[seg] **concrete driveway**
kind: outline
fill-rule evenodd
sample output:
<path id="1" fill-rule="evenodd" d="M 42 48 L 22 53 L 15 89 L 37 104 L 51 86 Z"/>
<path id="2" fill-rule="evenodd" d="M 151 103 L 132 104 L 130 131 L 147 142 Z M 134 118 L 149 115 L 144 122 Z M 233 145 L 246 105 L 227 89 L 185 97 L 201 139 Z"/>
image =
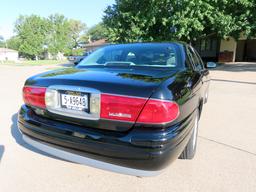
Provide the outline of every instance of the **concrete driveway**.
<path id="1" fill-rule="evenodd" d="M 57 192 L 62 191 L 73 191 L 77 192 L 82 191 L 143 191 L 147 192 L 174 191 L 223 191 L 227 192 L 256 191 L 256 125 L 255 121 L 256 117 L 256 64 L 249 64 L 243 63 L 223 66 L 211 71 L 212 80 L 210 90 L 209 100 L 204 109 L 200 122 L 198 149 L 195 157 L 192 161 L 177 160 L 170 166 L 166 169 L 164 173 L 156 177 L 148 178 L 140 178 L 113 173 L 65 161 L 50 157 L 27 145 L 23 142 L 16 125 L 17 117 L 17 111 L 22 103 L 21 90 L 24 82 L 27 77 L 33 74 L 44 71 L 49 67 L 17 67 L 0 66 L 0 145 L 0 192 L 26 192 L 49 191 Z"/>

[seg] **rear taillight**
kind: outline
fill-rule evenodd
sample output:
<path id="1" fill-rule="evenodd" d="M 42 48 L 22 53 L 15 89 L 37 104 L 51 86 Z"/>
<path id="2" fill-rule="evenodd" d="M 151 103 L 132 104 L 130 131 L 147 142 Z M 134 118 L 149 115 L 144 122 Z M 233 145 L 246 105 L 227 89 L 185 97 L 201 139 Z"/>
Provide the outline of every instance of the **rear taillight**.
<path id="1" fill-rule="evenodd" d="M 149 99 L 142 111 L 137 121 L 137 122 L 142 123 L 160 124 L 165 123 L 171 122 L 173 121 L 178 117 L 179 113 L 179 107 L 177 103 L 170 101 L 165 101 L 159 100 Z"/>
<path id="2" fill-rule="evenodd" d="M 101 118 L 124 121 L 135 122 L 140 112 L 147 100 L 147 99 L 142 98 L 138 98 L 122 96 L 103 94 L 101 94 L 101 111 L 100 116 Z"/>
<path id="3" fill-rule="evenodd" d="M 46 88 L 39 87 L 35 87 L 25 86 L 23 88 L 23 96 L 24 102 L 28 105 L 37 107 L 44 108 L 46 107 L 45 100 L 45 96 Z"/>
<path id="4" fill-rule="evenodd" d="M 101 94 L 101 110 L 100 117 L 106 119 L 118 120 L 123 121 L 134 122 L 136 121 L 140 123 L 153 124 L 160 124 L 174 121 L 178 117 L 179 113 L 179 106 L 175 102 L 151 99 L 131 97 L 113 95 L 105 94 Z"/>

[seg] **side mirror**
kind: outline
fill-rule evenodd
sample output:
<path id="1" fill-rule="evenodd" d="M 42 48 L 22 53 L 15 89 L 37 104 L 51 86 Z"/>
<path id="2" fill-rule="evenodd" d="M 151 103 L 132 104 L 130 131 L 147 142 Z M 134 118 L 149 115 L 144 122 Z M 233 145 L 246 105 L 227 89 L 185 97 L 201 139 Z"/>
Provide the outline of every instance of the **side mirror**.
<path id="1" fill-rule="evenodd" d="M 217 66 L 218 65 L 214 62 L 207 62 L 207 63 L 206 67 L 209 68 L 216 68 Z"/>

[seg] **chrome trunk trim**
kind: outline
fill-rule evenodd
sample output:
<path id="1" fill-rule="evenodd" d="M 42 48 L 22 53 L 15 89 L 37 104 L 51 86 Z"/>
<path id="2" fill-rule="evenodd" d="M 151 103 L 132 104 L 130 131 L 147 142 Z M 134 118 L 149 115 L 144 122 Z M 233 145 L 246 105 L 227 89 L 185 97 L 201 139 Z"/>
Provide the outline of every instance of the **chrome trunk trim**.
<path id="1" fill-rule="evenodd" d="M 58 85 L 53 85 L 48 87 L 46 91 L 45 98 L 46 107 L 49 112 L 61 115 L 75 118 L 92 120 L 96 120 L 100 119 L 100 91 L 92 88 L 76 86 Z M 61 109 L 60 100 L 60 95 L 59 91 L 72 91 L 79 92 L 88 93 L 90 98 L 89 97 L 90 112 L 88 113 L 84 111 L 78 111 L 62 108 Z"/>

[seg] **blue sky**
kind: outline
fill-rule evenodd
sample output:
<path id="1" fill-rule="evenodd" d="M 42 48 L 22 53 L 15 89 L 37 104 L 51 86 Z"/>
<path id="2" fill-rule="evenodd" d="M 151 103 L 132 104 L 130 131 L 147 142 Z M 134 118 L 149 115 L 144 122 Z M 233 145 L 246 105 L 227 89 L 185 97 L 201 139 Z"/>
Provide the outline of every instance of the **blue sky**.
<path id="1" fill-rule="evenodd" d="M 113 4 L 116 1 L 112 0 L 91 0 L 93 1 L 85 0 L 4 0 L 0 2 L 0 34 L 6 39 L 13 35 L 13 26 L 16 19 L 19 15 L 26 15 L 35 14 L 40 15 L 46 17 L 50 15 L 55 13 L 59 13 L 64 15 L 68 18 L 78 19 L 87 24 L 88 28 L 100 22 L 103 14 L 103 10 L 109 5 Z"/>

